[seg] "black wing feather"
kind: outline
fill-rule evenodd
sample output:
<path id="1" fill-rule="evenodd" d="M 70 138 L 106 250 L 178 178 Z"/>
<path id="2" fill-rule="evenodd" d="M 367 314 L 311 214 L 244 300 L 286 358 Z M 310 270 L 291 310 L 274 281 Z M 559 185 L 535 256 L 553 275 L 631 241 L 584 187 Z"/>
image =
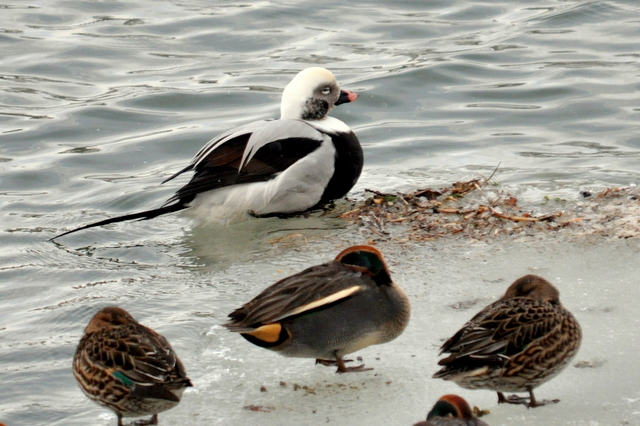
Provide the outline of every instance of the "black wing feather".
<path id="1" fill-rule="evenodd" d="M 321 145 L 322 141 L 305 138 L 289 138 L 270 142 L 259 149 L 251 159 L 251 161 L 240 169 L 241 162 L 249 135 L 242 135 L 226 142 L 194 167 L 194 175 L 190 182 L 178 190 L 174 196 L 166 202 L 170 204 L 177 201 L 181 204 L 188 204 L 200 193 L 224 187 L 238 184 L 267 181 L 272 179 L 315 150 Z"/>

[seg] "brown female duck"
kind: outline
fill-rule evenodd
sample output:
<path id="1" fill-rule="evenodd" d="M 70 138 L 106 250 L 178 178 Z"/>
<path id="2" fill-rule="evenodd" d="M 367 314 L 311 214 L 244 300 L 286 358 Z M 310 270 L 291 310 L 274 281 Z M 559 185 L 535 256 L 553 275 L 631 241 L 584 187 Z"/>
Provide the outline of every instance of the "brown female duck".
<path id="1" fill-rule="evenodd" d="M 499 403 L 523 404 L 532 407 L 540 406 L 550 401 L 537 401 L 534 396 L 533 389 L 559 374 L 577 353 L 581 342 L 581 328 L 572 314 L 560 304 L 558 289 L 543 278 L 533 275 L 527 275 L 515 281 L 501 299 L 485 307 L 441 347 L 441 353 L 450 353 L 448 357 L 440 360 L 438 364 L 444 366 L 433 377 L 453 381 L 466 389 L 489 389 L 497 391 Z M 502 392 L 529 392 L 529 398 L 520 398 L 514 395 L 506 399 Z"/>
<path id="2" fill-rule="evenodd" d="M 157 424 L 157 413 L 170 409 L 178 404 L 186 387 L 192 386 L 183 366 L 166 339 L 152 330 L 140 324 L 125 310 L 115 307 L 106 307 L 100 311 L 91 319 L 77 348 L 73 362 L 73 373 L 83 391 L 91 400 L 114 411 L 118 418 L 118 426 L 122 426 L 122 418 L 152 415 L 152 419 L 136 424 Z"/>

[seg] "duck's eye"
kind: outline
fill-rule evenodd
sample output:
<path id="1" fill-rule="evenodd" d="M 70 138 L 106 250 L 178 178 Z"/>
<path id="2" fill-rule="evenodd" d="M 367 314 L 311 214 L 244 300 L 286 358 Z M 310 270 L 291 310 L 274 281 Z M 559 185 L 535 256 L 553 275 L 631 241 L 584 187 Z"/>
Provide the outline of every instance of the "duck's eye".
<path id="1" fill-rule="evenodd" d="M 322 91 L 321 93 L 325 95 L 327 95 L 331 93 L 331 88 L 329 87 L 325 87 Z"/>

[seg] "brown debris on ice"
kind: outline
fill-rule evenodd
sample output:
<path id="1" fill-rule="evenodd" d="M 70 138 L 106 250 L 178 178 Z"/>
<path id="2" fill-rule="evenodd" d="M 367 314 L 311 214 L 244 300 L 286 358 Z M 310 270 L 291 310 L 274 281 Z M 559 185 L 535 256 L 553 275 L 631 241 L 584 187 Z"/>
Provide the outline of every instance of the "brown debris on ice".
<path id="1" fill-rule="evenodd" d="M 353 221 L 371 232 L 371 239 L 385 238 L 393 227 L 401 226 L 406 239 L 423 241 L 456 235 L 479 240 L 501 236 L 532 236 L 542 232 L 553 232 L 574 235 L 596 235 L 620 238 L 640 237 L 640 196 L 636 188 L 609 188 L 595 195 L 583 190 L 579 200 L 564 202 L 561 210 L 553 209 L 552 203 L 542 203 L 535 205 L 525 205 L 513 195 L 492 184 L 489 177 L 455 183 L 443 189 L 421 189 L 407 193 L 383 193 L 370 189 L 364 190 L 373 195 L 338 217 Z"/>

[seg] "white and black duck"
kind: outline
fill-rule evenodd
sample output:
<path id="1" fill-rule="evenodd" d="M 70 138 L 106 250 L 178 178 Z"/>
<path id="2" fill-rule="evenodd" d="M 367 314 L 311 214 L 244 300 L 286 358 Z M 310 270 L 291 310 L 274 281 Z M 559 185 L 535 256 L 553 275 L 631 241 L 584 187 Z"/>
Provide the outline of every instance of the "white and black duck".
<path id="1" fill-rule="evenodd" d="M 258 121 L 233 129 L 214 138 L 197 153 L 190 164 L 164 181 L 169 181 L 186 172 L 193 172 L 192 179 L 161 207 L 95 222 L 57 235 L 53 239 L 84 229 L 135 219 L 146 220 L 165 214 L 183 210 L 198 223 L 227 224 L 239 221 L 249 216 L 264 216 L 304 212 L 345 196 L 359 178 L 363 165 L 363 153 L 358 139 L 350 128 L 343 122 L 327 115 L 334 106 L 353 101 L 358 97 L 354 92 L 340 89 L 333 74 L 324 68 L 312 67 L 299 72 L 283 91 L 280 119 Z"/>

